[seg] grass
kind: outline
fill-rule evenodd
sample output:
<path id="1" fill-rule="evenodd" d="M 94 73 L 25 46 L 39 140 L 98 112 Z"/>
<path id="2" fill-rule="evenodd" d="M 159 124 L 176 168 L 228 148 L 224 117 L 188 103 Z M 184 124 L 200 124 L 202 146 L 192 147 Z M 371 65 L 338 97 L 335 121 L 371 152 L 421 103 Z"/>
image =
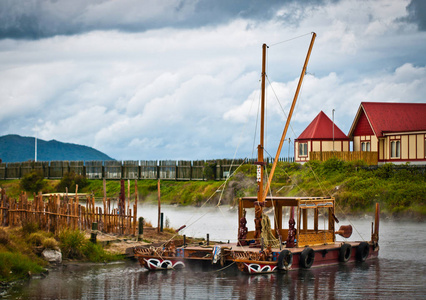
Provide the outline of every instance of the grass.
<path id="1" fill-rule="evenodd" d="M 65 230 L 60 233 L 58 237 L 59 241 L 59 245 L 62 251 L 63 257 L 65 259 L 76 259 L 88 261 L 93 262 L 106 262 L 115 261 L 123 258 L 119 255 L 111 254 L 104 250 L 104 248 L 99 244 L 95 244 L 86 239 L 84 232 L 77 230 Z"/>
<path id="2" fill-rule="evenodd" d="M 28 225 L 21 228 L 0 228 L 0 282 L 8 282 L 28 278 L 32 275 L 43 272 L 47 263 L 36 254 L 36 252 L 40 253 L 40 249 L 52 249 L 57 250 L 61 248 L 63 259 L 79 259 L 80 261 L 99 262 L 108 262 L 122 259 L 122 255 L 112 254 L 106 251 L 102 245 L 93 243 L 86 239 L 84 232 L 73 230 L 67 230 L 62 232 L 55 238 L 52 233 L 37 230 L 35 225 L 30 226 Z"/>

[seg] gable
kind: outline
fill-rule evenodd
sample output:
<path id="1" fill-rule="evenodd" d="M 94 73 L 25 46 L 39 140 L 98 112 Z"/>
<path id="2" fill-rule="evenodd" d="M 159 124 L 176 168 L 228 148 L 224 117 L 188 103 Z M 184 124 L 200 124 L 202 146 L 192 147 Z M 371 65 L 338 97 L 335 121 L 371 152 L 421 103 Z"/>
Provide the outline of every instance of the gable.
<path id="1" fill-rule="evenodd" d="M 426 131 L 426 103 L 401 103 L 379 102 L 362 102 L 359 108 L 349 133 L 348 135 L 351 139 L 355 135 L 361 135 L 368 133 L 367 122 L 375 136 L 379 138 L 384 136 L 387 133 L 393 133 L 422 131 Z"/>
<path id="2" fill-rule="evenodd" d="M 296 140 L 333 140 L 333 136 L 335 140 L 350 140 L 328 117 L 322 110 L 316 117 L 300 135 Z M 334 127 L 334 137 L 333 134 L 333 125 Z"/>
<path id="3" fill-rule="evenodd" d="M 374 135 L 374 133 L 366 116 L 363 110 L 362 110 L 360 114 L 360 116 L 353 133 L 353 136 L 361 136 Z"/>

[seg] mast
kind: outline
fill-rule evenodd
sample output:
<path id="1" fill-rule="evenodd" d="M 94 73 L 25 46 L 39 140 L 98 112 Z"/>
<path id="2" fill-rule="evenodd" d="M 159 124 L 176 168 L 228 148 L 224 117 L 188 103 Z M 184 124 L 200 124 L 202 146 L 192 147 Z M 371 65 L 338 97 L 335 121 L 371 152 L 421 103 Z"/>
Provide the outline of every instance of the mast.
<path id="1" fill-rule="evenodd" d="M 274 173 L 279 157 L 285 138 L 295 106 L 300 90 L 303 79 L 306 72 L 307 66 L 316 36 L 316 32 L 312 32 L 312 37 L 308 52 L 305 61 L 299 80 L 297 88 L 294 97 L 282 135 L 277 152 L 274 160 L 266 187 L 265 187 L 263 195 L 261 197 L 261 201 L 258 196 L 258 201 L 262 202 L 265 201 Z"/>
<path id="2" fill-rule="evenodd" d="M 262 63 L 261 86 L 261 111 L 260 134 L 260 142 L 258 146 L 258 151 L 257 172 L 258 192 L 258 196 L 259 202 L 263 194 L 264 176 L 264 170 L 263 166 L 265 165 L 264 160 L 264 139 L 265 107 L 265 103 L 266 93 L 265 89 L 266 73 L 266 55 L 267 45 L 263 43 L 262 50 Z"/>
<path id="3" fill-rule="evenodd" d="M 267 45 L 263 43 L 262 50 L 262 62 L 261 85 L 261 111 L 260 134 L 260 142 L 258 146 L 258 161 L 256 162 L 257 168 L 257 181 L 258 185 L 257 198 L 258 202 L 255 202 L 255 229 L 254 238 L 258 244 L 261 233 L 261 225 L 263 210 L 264 202 L 265 198 L 262 198 L 264 189 L 264 157 L 263 153 L 264 149 L 264 143 L 265 103 L 265 96 L 266 66 L 266 53 Z"/>

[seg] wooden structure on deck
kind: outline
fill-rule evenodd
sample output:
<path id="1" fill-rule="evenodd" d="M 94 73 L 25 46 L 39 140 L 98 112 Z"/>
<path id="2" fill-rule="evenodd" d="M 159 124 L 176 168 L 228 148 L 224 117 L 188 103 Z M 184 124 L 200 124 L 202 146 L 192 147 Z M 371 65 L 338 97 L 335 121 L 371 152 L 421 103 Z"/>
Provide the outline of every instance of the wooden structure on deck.
<path id="1" fill-rule="evenodd" d="M 281 237 L 282 241 L 286 240 L 289 234 L 289 228 L 283 228 L 283 216 L 287 211 L 289 216 L 289 220 L 284 220 L 288 223 L 292 217 L 292 210 L 295 210 L 294 214 L 296 235 L 295 236 L 295 248 L 300 247 L 318 245 L 331 244 L 335 242 L 335 232 L 334 205 L 335 201 L 334 197 L 267 197 L 265 202 L 264 207 L 274 208 L 274 227 L 272 232 L 277 239 Z M 245 197 L 240 199 L 239 203 L 238 216 L 239 220 L 243 219 L 246 209 L 255 208 L 257 197 Z M 246 241 L 261 242 L 259 241 L 254 241 L 254 237 L 255 231 L 247 231 Z M 322 229 L 319 220 L 320 215 L 326 216 L 327 221 Z M 308 215 L 313 215 L 313 227 L 309 229 L 308 222 Z"/>

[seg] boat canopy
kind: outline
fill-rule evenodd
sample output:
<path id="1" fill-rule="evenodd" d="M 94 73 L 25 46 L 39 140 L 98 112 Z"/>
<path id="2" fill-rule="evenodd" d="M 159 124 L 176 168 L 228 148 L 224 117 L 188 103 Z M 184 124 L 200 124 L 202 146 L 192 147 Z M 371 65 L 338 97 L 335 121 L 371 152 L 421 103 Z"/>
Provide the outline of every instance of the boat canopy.
<path id="1" fill-rule="evenodd" d="M 334 197 L 267 197 L 262 205 L 264 207 L 269 207 L 273 208 L 274 216 L 274 229 L 272 233 L 277 239 L 281 237 L 281 240 L 286 240 L 288 235 L 289 227 L 283 228 L 283 210 L 288 208 L 288 214 L 287 223 L 294 218 L 296 232 L 295 247 L 301 247 L 317 245 L 330 244 L 335 242 L 335 224 L 334 207 L 335 201 Z M 239 199 L 239 211 L 238 216 L 239 220 L 245 217 L 245 210 L 259 205 L 257 197 L 243 197 Z M 254 231 L 247 231 L 247 240 L 253 239 L 254 235 Z M 321 229 L 319 221 L 321 215 L 323 220 Z M 314 221 L 307 222 L 309 217 Z"/>

